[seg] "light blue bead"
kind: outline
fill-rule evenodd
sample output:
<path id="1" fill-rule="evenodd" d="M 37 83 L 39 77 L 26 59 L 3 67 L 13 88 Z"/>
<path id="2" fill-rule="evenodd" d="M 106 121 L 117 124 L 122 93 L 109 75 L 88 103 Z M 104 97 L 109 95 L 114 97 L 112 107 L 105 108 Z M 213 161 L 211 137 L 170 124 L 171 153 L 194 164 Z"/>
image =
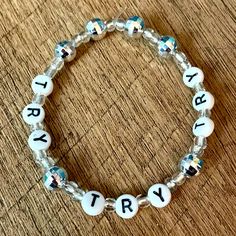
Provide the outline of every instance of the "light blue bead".
<path id="1" fill-rule="evenodd" d="M 100 19 L 98 18 L 94 18 L 87 22 L 86 27 L 85 25 L 86 30 L 91 36 L 92 39 L 97 40 L 98 40 L 104 37 L 106 33 L 106 26 L 104 22 Z"/>
<path id="2" fill-rule="evenodd" d="M 174 52 L 176 50 L 177 46 L 176 40 L 173 37 L 169 36 L 162 36 L 160 39 L 158 47 L 159 53 L 160 55 L 164 55 Z"/>
<path id="3" fill-rule="evenodd" d="M 61 186 L 63 183 L 63 182 L 67 180 L 67 174 L 65 170 L 64 169 L 57 166 L 53 166 L 44 174 L 43 178 L 43 182 L 46 188 L 50 190 L 54 190 Z"/>
<path id="4" fill-rule="evenodd" d="M 199 174 L 203 166 L 203 160 L 199 159 L 198 157 L 194 157 L 192 154 L 188 154 L 181 160 L 180 164 L 180 168 L 183 173 L 188 177 L 190 177 L 195 176 Z"/>
<path id="5" fill-rule="evenodd" d="M 137 16 L 133 16 L 131 17 L 127 20 L 127 21 L 125 25 L 125 31 L 126 35 L 130 37 L 137 38 L 141 36 L 143 32 L 145 25 L 144 26 L 144 21 L 141 17 Z"/>

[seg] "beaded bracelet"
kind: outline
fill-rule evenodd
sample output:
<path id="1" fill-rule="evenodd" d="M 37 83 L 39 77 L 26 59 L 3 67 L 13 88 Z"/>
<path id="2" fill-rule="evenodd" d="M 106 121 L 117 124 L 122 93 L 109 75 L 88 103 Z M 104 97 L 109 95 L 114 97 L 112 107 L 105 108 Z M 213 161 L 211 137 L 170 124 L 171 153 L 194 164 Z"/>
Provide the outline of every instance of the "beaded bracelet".
<path id="1" fill-rule="evenodd" d="M 43 182 L 46 188 L 50 190 L 61 189 L 69 195 L 76 201 L 80 201 L 83 209 L 88 215 L 94 216 L 102 213 L 104 209 L 108 211 L 114 211 L 121 217 L 126 219 L 131 218 L 136 214 L 139 208 L 146 207 L 150 205 L 158 208 L 162 208 L 169 204 L 171 198 L 171 194 L 176 188 L 184 183 L 186 179 L 198 175 L 203 166 L 203 162 L 200 158 L 202 155 L 207 144 L 205 139 L 214 131 L 214 124 L 210 118 L 210 111 L 213 107 L 214 103 L 214 98 L 209 92 L 205 91 L 203 84 L 204 75 L 201 69 L 191 66 L 184 53 L 177 50 L 177 44 L 175 38 L 168 36 L 162 36 L 152 29 L 145 28 L 143 19 L 138 16 L 132 16 L 126 21 L 118 17 L 104 22 L 98 18 L 94 18 L 86 23 L 85 30 L 77 34 L 69 41 L 63 41 L 58 43 L 55 48 L 55 56 L 50 65 L 42 75 L 37 75 L 32 82 L 32 88 L 34 95 L 32 102 L 23 109 L 22 115 L 25 122 L 29 125 L 32 132 L 29 136 L 28 141 L 29 146 L 32 150 L 37 164 L 43 168 Z M 97 40 L 102 39 L 107 32 L 111 32 L 116 30 L 124 32 L 127 37 L 134 38 L 142 38 L 158 51 L 159 56 L 173 58 L 177 65 L 183 73 L 183 80 L 184 84 L 194 90 L 196 94 L 194 96 L 192 102 L 193 107 L 199 114 L 198 118 L 194 124 L 192 130 L 195 137 L 194 143 L 190 148 L 188 153 L 180 160 L 179 171 L 162 183 L 157 183 L 150 187 L 146 196 L 140 195 L 136 197 L 129 194 L 124 194 L 116 199 L 112 198 L 105 198 L 100 192 L 94 191 L 86 191 L 73 181 L 68 181 L 67 173 L 64 169 L 55 165 L 57 163 L 46 153 L 51 143 L 51 138 L 49 134 L 43 130 L 43 122 L 45 115 L 43 107 L 46 97 L 53 91 L 53 84 L 52 80 L 55 76 L 62 68 L 65 62 L 71 61 L 76 56 L 76 48 L 82 44 L 90 41 L 90 39 Z"/>

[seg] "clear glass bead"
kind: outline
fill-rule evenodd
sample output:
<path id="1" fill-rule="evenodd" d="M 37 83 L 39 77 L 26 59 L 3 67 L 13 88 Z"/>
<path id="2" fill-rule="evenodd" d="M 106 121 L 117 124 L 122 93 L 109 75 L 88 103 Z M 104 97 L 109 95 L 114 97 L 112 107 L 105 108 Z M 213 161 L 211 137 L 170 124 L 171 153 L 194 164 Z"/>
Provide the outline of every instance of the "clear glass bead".
<path id="1" fill-rule="evenodd" d="M 171 181 L 172 181 L 178 186 L 183 185 L 181 184 L 185 183 L 186 179 L 186 177 L 182 172 L 178 172 L 176 173 L 171 177 Z"/>
<path id="2" fill-rule="evenodd" d="M 164 182 L 170 190 L 172 192 L 173 192 L 177 189 L 177 185 L 173 180 L 172 182 L 172 178 L 168 177 L 169 178 L 166 178 Z"/>
<path id="3" fill-rule="evenodd" d="M 46 97 L 43 95 L 34 94 L 32 101 L 32 103 L 36 103 L 42 106 L 46 103 L 45 102 Z"/>
<path id="4" fill-rule="evenodd" d="M 124 31 L 125 29 L 125 20 L 120 18 L 118 19 L 117 19 L 115 23 L 116 29 L 116 30 L 120 31 Z"/>
<path id="5" fill-rule="evenodd" d="M 191 67 L 192 67 L 190 62 L 187 60 L 185 61 L 184 61 L 181 63 L 179 63 L 177 64 L 179 69 L 180 69 L 181 72 L 183 72 L 190 68 Z"/>
<path id="6" fill-rule="evenodd" d="M 113 19 L 111 19 L 105 22 L 107 29 L 108 32 L 113 32 L 116 28 L 115 24 L 115 20 Z"/>
<path id="7" fill-rule="evenodd" d="M 80 35 L 82 38 L 83 43 L 88 43 L 90 41 L 91 37 L 90 33 L 88 32 L 82 31 L 77 34 Z"/>
<path id="8" fill-rule="evenodd" d="M 182 52 L 177 51 L 172 55 L 174 56 L 174 60 L 175 60 L 177 64 L 179 64 L 183 63 L 187 61 L 187 59 L 186 55 Z"/>
<path id="9" fill-rule="evenodd" d="M 106 198 L 105 201 L 105 210 L 107 211 L 111 211 L 109 212 L 115 211 L 115 205 L 116 199 L 112 198 Z"/>
<path id="10" fill-rule="evenodd" d="M 211 115 L 211 110 L 207 109 L 205 110 L 203 110 L 199 111 L 199 117 L 210 117 Z"/>
<path id="11" fill-rule="evenodd" d="M 149 206 L 150 206 L 150 202 L 147 196 L 144 196 L 140 194 L 141 195 L 139 195 L 136 197 L 138 202 L 139 207 L 141 208 L 145 208 Z"/>
<path id="12" fill-rule="evenodd" d="M 35 161 L 39 163 L 37 164 L 40 165 L 45 171 L 51 168 L 51 167 L 55 165 L 55 161 L 50 157 L 48 156 L 45 158 L 43 158 L 39 161 Z"/>
<path id="13" fill-rule="evenodd" d="M 55 57 L 55 59 L 54 57 L 51 63 L 51 67 L 59 71 L 60 70 L 63 68 L 64 64 L 64 60 L 63 59 L 59 57 Z"/>
<path id="14" fill-rule="evenodd" d="M 40 129 L 39 130 L 45 129 L 44 128 L 44 124 L 41 122 L 38 123 L 30 125 L 30 130 L 32 131 Z"/>
<path id="15" fill-rule="evenodd" d="M 203 83 L 201 83 L 203 82 L 199 83 L 194 86 L 194 90 L 196 93 L 200 91 L 205 91 L 205 88 Z"/>
<path id="16" fill-rule="evenodd" d="M 71 39 L 72 45 L 72 46 L 76 48 L 80 46 L 83 42 L 83 35 L 79 34 L 74 35 Z"/>

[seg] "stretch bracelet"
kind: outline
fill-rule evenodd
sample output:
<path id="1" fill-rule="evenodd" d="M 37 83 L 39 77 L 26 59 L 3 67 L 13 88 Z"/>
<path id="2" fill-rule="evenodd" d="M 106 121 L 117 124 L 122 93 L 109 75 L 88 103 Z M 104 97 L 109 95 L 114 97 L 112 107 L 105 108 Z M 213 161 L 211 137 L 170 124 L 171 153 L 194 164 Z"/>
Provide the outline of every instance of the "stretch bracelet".
<path id="1" fill-rule="evenodd" d="M 85 30 L 75 35 L 71 40 L 59 42 L 55 48 L 55 54 L 54 58 L 49 66 L 41 75 L 37 75 L 32 81 L 32 88 L 34 95 L 32 102 L 25 107 L 22 112 L 23 119 L 30 127 L 31 133 L 28 139 L 28 145 L 33 152 L 36 163 L 43 168 L 43 182 L 46 188 L 50 190 L 54 190 L 59 189 L 71 196 L 73 200 L 81 202 L 82 209 L 89 215 L 94 216 L 106 211 L 114 211 L 121 217 L 126 219 L 134 217 L 139 209 L 150 205 L 158 208 L 162 208 L 168 205 L 171 199 L 172 192 L 181 185 L 188 179 L 199 174 L 203 165 L 203 160 L 200 159 L 207 145 L 206 138 L 214 131 L 214 123 L 210 118 L 211 110 L 214 104 L 214 98 L 210 93 L 206 91 L 203 85 L 204 75 L 201 69 L 192 66 L 183 52 L 177 50 L 177 44 L 175 39 L 170 36 L 163 36 L 149 28 L 145 28 L 143 19 L 138 16 L 133 16 L 125 20 L 119 17 L 107 21 L 103 21 L 99 18 L 95 18 L 87 22 L 85 26 Z M 103 38 L 107 32 L 112 32 L 116 30 L 122 32 L 129 38 L 142 39 L 153 47 L 161 57 L 169 58 L 173 58 L 177 65 L 183 73 L 183 80 L 184 84 L 195 92 L 192 102 L 193 107 L 198 113 L 198 117 L 193 126 L 192 131 L 194 135 L 194 141 L 187 154 L 182 157 L 179 163 L 178 172 L 166 180 L 162 183 L 156 183 L 149 188 L 146 195 L 133 196 L 130 194 L 124 194 L 116 198 L 106 198 L 98 191 L 89 191 L 85 190 L 79 185 L 73 181 L 69 181 L 66 171 L 57 165 L 53 159 L 47 152 L 51 143 L 51 138 L 48 132 L 43 130 L 44 126 L 43 122 L 45 115 L 43 107 L 46 97 L 51 94 L 53 87 L 53 79 L 58 72 L 63 68 L 65 62 L 73 60 L 76 54 L 76 48 L 82 44 L 94 40 L 99 40 Z"/>

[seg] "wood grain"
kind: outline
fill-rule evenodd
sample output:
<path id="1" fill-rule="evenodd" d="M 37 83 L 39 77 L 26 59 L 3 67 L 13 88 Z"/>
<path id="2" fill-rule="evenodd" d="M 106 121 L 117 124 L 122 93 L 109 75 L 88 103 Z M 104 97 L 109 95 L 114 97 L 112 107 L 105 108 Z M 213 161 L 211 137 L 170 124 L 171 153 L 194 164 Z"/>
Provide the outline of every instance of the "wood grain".
<path id="1" fill-rule="evenodd" d="M 236 50 L 236 5 L 234 0 L 172 0 L 122 1 L 30 0 L 18 0 L 12 1 L 2 0 L 0 12 L 0 100 L 1 104 L 0 135 L 0 178 L 1 182 L 0 195 L 0 235 L 148 235 L 236 235 L 236 194 L 235 190 L 236 178 L 235 152 L 236 148 L 236 111 L 235 107 L 236 93 L 236 70 L 235 66 Z M 20 115 L 23 108 L 30 100 L 32 96 L 30 86 L 32 78 L 46 67 L 53 55 L 53 47 L 57 41 L 70 37 L 82 29 L 85 21 L 96 16 L 106 19 L 113 17 L 124 6 L 128 7 L 123 17 L 138 14 L 145 19 L 146 25 L 166 34 L 176 37 L 182 49 L 189 57 L 192 63 L 205 71 L 205 87 L 215 95 L 216 103 L 212 113 L 215 124 L 215 133 L 210 137 L 208 148 L 204 155 L 205 169 L 200 176 L 188 182 L 175 193 L 171 205 L 161 210 L 150 208 L 141 210 L 135 218 L 125 221 L 112 214 L 106 213 L 94 218 L 85 215 L 82 211 L 80 204 L 72 201 L 61 192 L 51 193 L 44 189 L 41 179 L 41 172 L 34 162 L 27 144 L 27 139 L 29 132 Z M 49 152 L 57 159 L 59 164 L 68 170 L 70 178 L 76 180 L 86 188 L 99 190 L 106 196 L 118 197 L 123 192 L 134 194 L 145 193 L 152 183 L 161 181 L 175 172 L 178 160 L 186 151 L 192 142 L 191 127 L 196 115 L 191 106 L 191 92 L 183 86 L 180 74 L 173 62 L 164 61 L 157 57 L 155 52 L 142 43 L 124 40 L 122 34 L 114 33 L 101 41 L 83 46 L 78 49 L 76 60 L 66 65 L 62 72 L 54 80 L 55 90 L 45 105 L 47 127 L 54 141 Z"/>

